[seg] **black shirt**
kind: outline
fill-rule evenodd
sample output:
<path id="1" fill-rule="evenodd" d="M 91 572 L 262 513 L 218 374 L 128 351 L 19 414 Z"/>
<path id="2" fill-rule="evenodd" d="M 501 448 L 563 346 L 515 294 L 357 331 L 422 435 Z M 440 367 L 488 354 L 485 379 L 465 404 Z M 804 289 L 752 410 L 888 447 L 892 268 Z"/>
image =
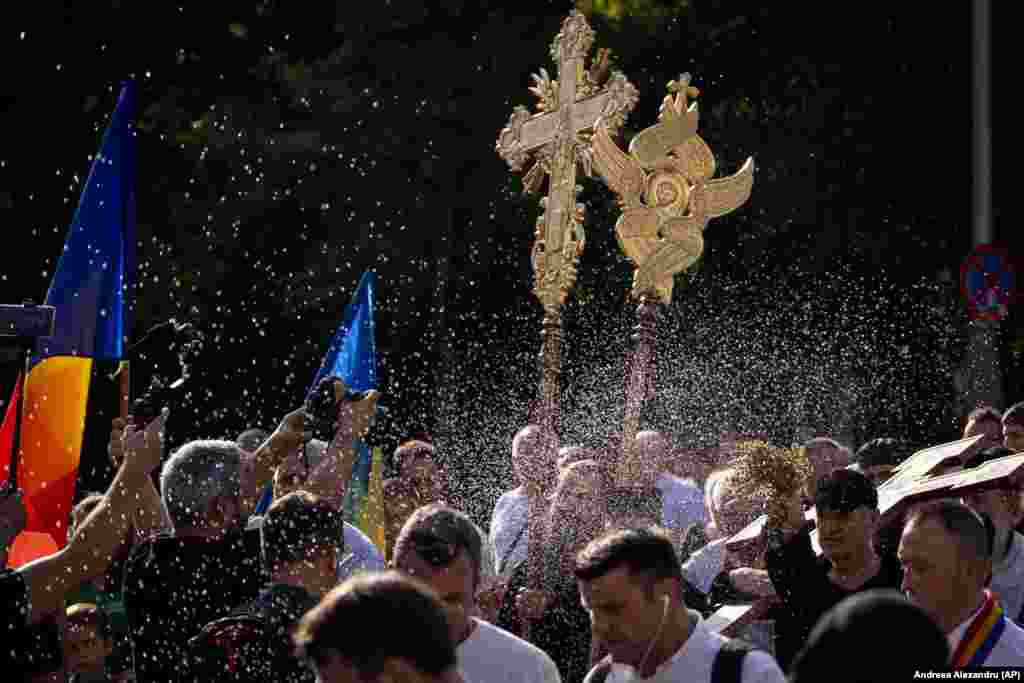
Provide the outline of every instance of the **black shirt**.
<path id="1" fill-rule="evenodd" d="M 783 671 L 788 671 L 794 657 L 806 641 L 811 630 L 823 614 L 849 595 L 877 588 L 899 589 L 902 582 L 902 568 L 893 555 L 882 555 L 878 573 L 854 591 L 849 591 L 833 583 L 829 578 L 832 565 L 826 558 L 816 556 L 810 541 L 809 528 L 805 528 L 786 543 L 770 542 L 765 558 L 770 578 L 783 604 L 775 611 L 776 625 L 775 655 Z"/>
<path id="2" fill-rule="evenodd" d="M 186 654 L 188 641 L 206 624 L 225 615 L 232 609 L 255 598 L 264 582 L 260 553 L 259 529 L 234 533 L 218 540 L 160 535 L 149 539 L 135 548 L 125 568 L 124 599 L 129 622 L 136 676 L 139 683 L 164 683 L 177 679 Z"/>
<path id="3" fill-rule="evenodd" d="M 0 671 L 13 676 L 51 672 L 59 669 L 63 664 L 62 635 L 56 621 L 51 618 L 36 624 L 29 625 L 30 603 L 28 588 L 22 575 L 18 571 L 2 570 L 0 574 Z"/>

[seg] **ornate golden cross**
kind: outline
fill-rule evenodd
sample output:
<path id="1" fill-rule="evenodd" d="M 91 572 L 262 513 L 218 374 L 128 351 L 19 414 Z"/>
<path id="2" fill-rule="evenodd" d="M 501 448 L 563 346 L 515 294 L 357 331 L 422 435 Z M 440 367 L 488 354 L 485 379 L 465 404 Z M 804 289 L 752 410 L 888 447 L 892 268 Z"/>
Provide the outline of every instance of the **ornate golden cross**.
<path id="1" fill-rule="evenodd" d="M 552 80 L 544 68 L 534 78 L 535 86 L 530 90 L 539 97 L 538 113 L 532 115 L 524 106 L 516 106 L 507 126 L 500 132 L 495 149 L 516 173 L 530 165 L 523 180 L 527 193 L 539 191 L 545 175 L 551 176 L 547 197 L 541 200 L 543 212 L 539 218 L 532 253 L 534 292 L 544 309 L 541 354 L 540 421 L 545 442 L 545 472 L 529 489 L 543 492 L 554 481 L 560 417 L 561 345 L 561 308 L 576 280 L 576 269 L 585 241 L 582 204 L 577 204 L 577 165 L 581 162 L 587 175 L 591 173 L 590 143 L 587 134 L 599 119 L 614 130 L 621 126 L 638 99 L 637 91 L 620 72 L 609 73 L 609 52 L 601 49 L 588 72 L 583 67 L 594 40 L 594 33 L 581 13 L 573 10 L 549 50 L 556 65 L 558 80 Z M 540 589 L 543 571 L 543 516 L 546 510 L 546 498 L 534 495 L 529 518 L 528 587 Z M 522 635 L 529 640 L 529 621 L 525 622 Z"/>
<path id="2" fill-rule="evenodd" d="M 550 176 L 548 196 L 540 201 L 544 211 L 538 220 L 532 254 L 535 294 L 543 307 L 541 409 L 544 421 L 557 435 L 561 364 L 561 323 L 560 310 L 576 280 L 576 269 L 585 241 L 583 226 L 583 207 L 575 201 L 580 189 L 577 185 L 577 164 L 582 163 L 587 174 L 591 172 L 590 147 L 587 135 L 599 118 L 612 130 L 620 127 L 638 99 L 636 90 L 620 72 L 609 73 L 609 51 L 600 50 L 590 69 L 583 69 L 594 40 L 594 32 L 580 12 L 574 10 L 565 21 L 550 50 L 560 80 L 552 80 L 544 68 L 534 77 L 535 85 L 531 90 L 540 100 L 536 115 L 522 106 L 515 107 L 508 124 L 500 133 L 495 148 L 513 171 L 519 172 L 530 166 L 523 179 L 526 192 L 537 192 L 546 174 Z"/>

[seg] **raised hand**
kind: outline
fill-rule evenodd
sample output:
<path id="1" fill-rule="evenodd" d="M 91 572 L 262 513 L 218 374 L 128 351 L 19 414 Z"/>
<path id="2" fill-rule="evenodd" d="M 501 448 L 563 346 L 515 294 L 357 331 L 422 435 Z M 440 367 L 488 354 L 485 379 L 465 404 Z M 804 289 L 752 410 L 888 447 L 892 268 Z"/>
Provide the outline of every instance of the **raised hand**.
<path id="1" fill-rule="evenodd" d="M 272 457 L 274 467 L 280 463 L 287 455 L 301 450 L 304 444 L 312 438 L 312 433 L 306 430 L 306 414 L 305 409 L 299 408 L 286 415 L 267 440 L 259 448 L 256 453 L 266 455 L 267 451 Z"/>
<path id="2" fill-rule="evenodd" d="M 342 379 L 336 379 L 334 383 L 335 389 L 335 395 L 338 400 L 338 411 L 336 429 L 336 437 L 355 441 L 363 438 L 371 427 L 377 412 L 377 404 L 381 394 L 375 390 L 368 391 L 360 401 L 349 401 L 344 398 L 348 389 Z"/>
<path id="3" fill-rule="evenodd" d="M 124 425 L 122 444 L 124 464 L 147 475 L 160 466 L 162 451 L 165 424 L 170 410 L 165 407 L 160 414 L 141 430 L 132 423 Z M 110 443 L 113 447 L 113 433 Z"/>

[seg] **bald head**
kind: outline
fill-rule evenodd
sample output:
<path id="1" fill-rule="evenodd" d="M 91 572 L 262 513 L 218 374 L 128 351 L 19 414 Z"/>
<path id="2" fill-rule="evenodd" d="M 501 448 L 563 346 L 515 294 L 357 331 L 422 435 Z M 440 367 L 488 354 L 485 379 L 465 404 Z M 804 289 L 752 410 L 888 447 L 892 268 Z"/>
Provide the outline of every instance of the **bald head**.
<path id="1" fill-rule="evenodd" d="M 518 431 L 512 441 L 512 463 L 515 474 L 520 483 L 525 484 L 532 481 L 542 480 L 556 473 L 555 452 L 550 459 L 545 452 L 543 434 L 541 428 L 537 425 L 527 425 Z"/>

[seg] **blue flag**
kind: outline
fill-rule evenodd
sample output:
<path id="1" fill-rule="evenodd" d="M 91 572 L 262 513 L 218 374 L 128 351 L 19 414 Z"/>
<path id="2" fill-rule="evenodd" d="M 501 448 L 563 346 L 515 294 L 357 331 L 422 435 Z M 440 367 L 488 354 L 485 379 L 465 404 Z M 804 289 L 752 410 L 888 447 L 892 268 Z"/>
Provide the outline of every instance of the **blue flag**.
<path id="1" fill-rule="evenodd" d="M 346 308 L 341 322 L 307 393 L 307 399 L 325 377 L 340 377 L 349 389 L 359 392 L 377 388 L 377 373 L 375 331 L 375 297 L 376 275 L 371 270 L 364 273 L 351 302 Z M 346 519 L 355 520 L 369 487 L 369 480 L 372 469 L 372 455 L 366 444 L 360 441 L 357 445 L 358 458 L 346 494 L 344 511 Z M 272 501 L 272 490 L 269 486 L 263 493 L 256 509 L 256 514 L 264 514 Z"/>
<path id="2" fill-rule="evenodd" d="M 347 308 L 326 355 L 307 393 L 307 397 L 313 392 L 321 380 L 327 377 L 340 377 L 351 390 L 359 392 L 377 388 L 377 375 L 374 315 L 376 276 L 372 271 L 364 273 L 352 301 Z"/>

